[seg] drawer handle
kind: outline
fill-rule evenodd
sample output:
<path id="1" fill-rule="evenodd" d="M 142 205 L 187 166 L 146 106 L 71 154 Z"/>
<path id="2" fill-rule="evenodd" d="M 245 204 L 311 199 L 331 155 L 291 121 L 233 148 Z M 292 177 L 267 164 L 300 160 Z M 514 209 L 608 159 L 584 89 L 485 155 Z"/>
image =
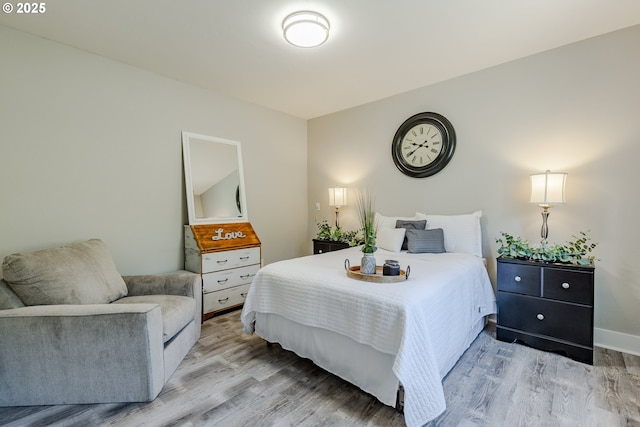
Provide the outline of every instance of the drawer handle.
<path id="1" fill-rule="evenodd" d="M 229 299 L 229 297 L 228 297 L 224 299 L 218 299 L 218 302 L 221 304 L 225 304 Z"/>
<path id="2" fill-rule="evenodd" d="M 521 282 L 522 278 L 519 276 L 515 276 L 514 280 L 517 282 Z"/>
<path id="3" fill-rule="evenodd" d="M 217 263 L 218 265 L 222 265 L 226 263 L 227 263 L 228 260 L 224 259 L 226 260 L 218 260 Z"/>
<path id="4" fill-rule="evenodd" d="M 249 274 L 245 274 L 247 275 L 242 275 L 239 277 L 243 280 L 244 280 L 250 277 L 251 275 Z"/>
<path id="5" fill-rule="evenodd" d="M 251 257 L 249 256 L 243 256 L 245 257 L 240 257 L 241 262 L 242 261 L 245 261 L 249 259 Z"/>
<path id="6" fill-rule="evenodd" d="M 228 278 L 223 279 L 225 280 L 220 280 L 216 281 L 219 283 L 217 284 L 223 284 L 227 282 L 228 280 Z"/>
<path id="7" fill-rule="evenodd" d="M 537 317 L 537 319 L 541 321 L 544 320 L 544 315 L 539 313 L 536 317 Z"/>
<path id="8" fill-rule="evenodd" d="M 567 289 L 571 288 L 570 287 L 570 284 L 566 282 L 565 282 L 561 284 L 562 288 Z"/>
<path id="9" fill-rule="evenodd" d="M 247 294 L 246 292 L 242 292 L 241 294 L 242 298 L 246 298 Z"/>

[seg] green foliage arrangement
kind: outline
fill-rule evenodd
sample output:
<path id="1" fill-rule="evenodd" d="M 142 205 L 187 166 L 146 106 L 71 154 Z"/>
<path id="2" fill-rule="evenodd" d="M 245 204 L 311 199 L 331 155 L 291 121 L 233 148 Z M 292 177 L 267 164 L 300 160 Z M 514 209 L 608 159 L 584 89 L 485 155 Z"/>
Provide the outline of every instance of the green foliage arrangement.
<path id="1" fill-rule="evenodd" d="M 581 265 L 593 265 L 595 258 L 591 253 L 597 246 L 586 233 L 581 231 L 578 236 L 573 236 L 575 240 L 566 242 L 564 245 L 558 244 L 533 246 L 526 240 L 519 237 L 515 237 L 505 232 L 501 232 L 502 238 L 497 238 L 496 241 L 500 246 L 497 251 L 500 257 L 522 259 L 534 261 L 569 263 Z"/>
<path id="2" fill-rule="evenodd" d="M 355 246 L 360 244 L 363 242 L 357 237 L 358 232 L 357 230 L 351 231 L 344 231 L 339 227 L 333 228 L 325 219 L 318 223 L 317 224 L 318 232 L 316 238 L 322 240 L 346 243 L 350 246 Z"/>
<path id="3" fill-rule="evenodd" d="M 358 194 L 357 203 L 358 216 L 359 216 L 364 245 L 362 249 L 362 253 L 373 253 L 378 249 L 375 245 L 376 241 L 375 210 L 375 201 L 370 192 L 362 192 Z"/>

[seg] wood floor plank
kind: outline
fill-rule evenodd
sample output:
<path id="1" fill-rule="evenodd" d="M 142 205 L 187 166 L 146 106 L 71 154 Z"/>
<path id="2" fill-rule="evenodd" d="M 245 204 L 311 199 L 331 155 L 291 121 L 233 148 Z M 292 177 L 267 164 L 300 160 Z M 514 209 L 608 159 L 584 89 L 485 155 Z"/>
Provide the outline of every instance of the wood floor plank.
<path id="1" fill-rule="evenodd" d="M 622 353 L 623 358 L 627 372 L 636 376 L 640 377 L 640 355 L 633 355 L 625 353 Z"/>
<path id="2" fill-rule="evenodd" d="M 32 407 L 0 408 L 0 425 L 13 427 L 36 426 L 117 426 L 175 426 L 274 427 L 287 426 L 392 427 L 405 425 L 403 415 L 363 391 L 275 344 L 269 347 L 259 337 L 242 333 L 239 310 L 210 319 L 203 324 L 202 337 L 183 361 L 155 401 L 146 403 L 38 406 Z M 495 325 L 489 324 L 442 382 L 448 409 L 443 414 L 427 424 L 428 427 L 542 426 L 595 427 L 640 426 L 640 357 L 596 347 L 594 367 L 557 355 L 543 352 L 518 344 L 505 343 L 495 340 Z"/>

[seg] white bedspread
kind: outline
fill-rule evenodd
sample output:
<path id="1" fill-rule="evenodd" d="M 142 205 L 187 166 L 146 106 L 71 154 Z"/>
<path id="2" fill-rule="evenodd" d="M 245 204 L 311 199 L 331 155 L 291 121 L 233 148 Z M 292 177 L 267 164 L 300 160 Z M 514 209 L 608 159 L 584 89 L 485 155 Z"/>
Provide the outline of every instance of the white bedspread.
<path id="1" fill-rule="evenodd" d="M 256 312 L 277 314 L 300 324 L 328 329 L 396 357 L 393 370 L 405 389 L 405 422 L 410 427 L 423 425 L 443 412 L 446 406 L 441 381 L 460 356 L 460 346 L 466 349 L 474 337 L 469 337 L 469 328 L 481 318 L 496 311 L 495 296 L 482 260 L 474 256 L 456 253 L 434 254 L 401 254 L 378 250 L 376 254 L 377 264 L 382 265 L 385 259 L 397 259 L 403 269 L 411 265 L 411 273 L 408 281 L 386 284 L 365 282 L 348 278 L 344 269 L 344 261 L 347 257 L 353 266 L 359 265 L 362 254 L 357 247 L 343 250 L 278 262 L 266 266 L 259 271 L 251 286 L 243 309 L 242 320 L 246 332 L 253 333 Z"/>

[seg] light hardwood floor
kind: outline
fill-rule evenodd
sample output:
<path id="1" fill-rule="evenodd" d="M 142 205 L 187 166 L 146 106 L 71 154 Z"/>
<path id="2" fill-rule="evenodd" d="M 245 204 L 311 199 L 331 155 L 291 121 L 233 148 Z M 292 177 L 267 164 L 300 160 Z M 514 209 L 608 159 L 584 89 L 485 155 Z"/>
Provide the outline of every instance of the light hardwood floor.
<path id="1" fill-rule="evenodd" d="M 209 320 L 203 324 L 202 337 L 179 367 L 156 400 L 150 403 L 42 406 L 36 407 L 0 408 L 0 425 L 15 426 L 334 426 L 404 426 L 403 415 L 391 408 L 380 404 L 376 399 L 277 345 L 268 347 L 262 339 L 242 333 L 238 310 Z M 640 426 L 640 357 L 598 348 L 595 355 L 595 366 L 590 366 L 553 354 L 495 340 L 494 329 L 490 323 L 443 381 L 448 409 L 427 426 Z"/>

